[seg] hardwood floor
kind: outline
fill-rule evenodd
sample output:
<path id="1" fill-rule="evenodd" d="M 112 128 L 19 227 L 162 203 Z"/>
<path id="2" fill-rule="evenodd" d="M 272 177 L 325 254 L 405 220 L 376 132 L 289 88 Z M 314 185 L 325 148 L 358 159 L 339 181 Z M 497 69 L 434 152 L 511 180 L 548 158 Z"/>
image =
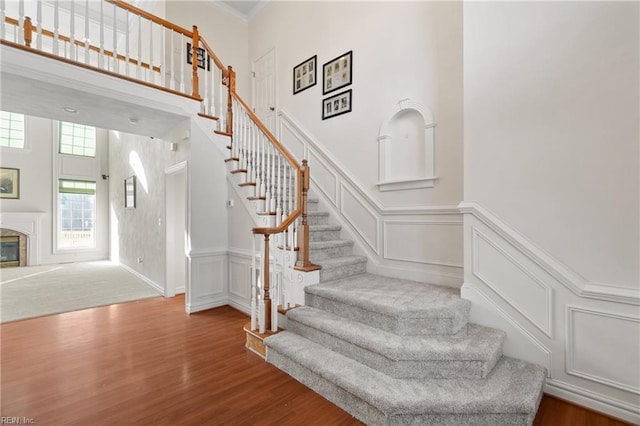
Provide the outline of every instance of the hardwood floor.
<path id="1" fill-rule="evenodd" d="M 1 415 L 33 419 L 37 425 L 160 425 L 164 424 L 253 425 L 361 425 L 353 417 L 245 349 L 243 327 L 248 317 L 228 306 L 190 315 L 185 314 L 183 296 L 170 299 L 158 298 L 3 324 L 1 328 Z M 544 397 L 534 425 L 624 425 L 602 415 L 563 402 L 551 397 Z"/>

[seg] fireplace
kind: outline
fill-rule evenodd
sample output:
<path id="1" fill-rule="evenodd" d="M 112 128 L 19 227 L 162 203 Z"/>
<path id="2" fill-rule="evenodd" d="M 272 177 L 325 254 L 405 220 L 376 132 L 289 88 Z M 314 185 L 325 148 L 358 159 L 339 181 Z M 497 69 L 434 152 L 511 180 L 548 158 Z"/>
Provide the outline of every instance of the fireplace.
<path id="1" fill-rule="evenodd" d="M 27 265 L 27 236 L 19 232 L 5 229 L 0 229 L 0 267 L 25 266 Z"/>
<path id="2" fill-rule="evenodd" d="M 2 236 L 0 239 L 0 267 L 16 266 L 20 266 L 20 238 L 17 236 Z"/>

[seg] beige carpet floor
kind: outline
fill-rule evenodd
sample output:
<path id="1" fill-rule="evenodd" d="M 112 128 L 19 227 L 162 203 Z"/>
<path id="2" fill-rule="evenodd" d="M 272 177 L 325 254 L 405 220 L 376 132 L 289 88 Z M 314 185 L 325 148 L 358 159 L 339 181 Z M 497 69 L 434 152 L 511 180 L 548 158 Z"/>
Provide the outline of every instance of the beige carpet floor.
<path id="1" fill-rule="evenodd" d="M 0 322 L 5 322 L 78 310 L 160 296 L 158 292 L 146 283 L 120 266 L 110 261 L 88 262 L 0 269 Z"/>

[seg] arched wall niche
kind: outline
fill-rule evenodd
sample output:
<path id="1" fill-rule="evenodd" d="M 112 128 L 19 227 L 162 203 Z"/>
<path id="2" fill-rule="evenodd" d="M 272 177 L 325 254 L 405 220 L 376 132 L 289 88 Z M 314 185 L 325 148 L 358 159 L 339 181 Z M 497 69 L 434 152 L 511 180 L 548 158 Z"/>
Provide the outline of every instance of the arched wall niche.
<path id="1" fill-rule="evenodd" d="M 402 99 L 394 106 L 381 125 L 378 139 L 379 149 L 379 181 L 377 185 L 380 191 L 392 191 L 435 187 L 436 178 L 435 174 L 435 166 L 434 137 L 435 125 L 432 112 L 427 108 L 409 99 Z"/>

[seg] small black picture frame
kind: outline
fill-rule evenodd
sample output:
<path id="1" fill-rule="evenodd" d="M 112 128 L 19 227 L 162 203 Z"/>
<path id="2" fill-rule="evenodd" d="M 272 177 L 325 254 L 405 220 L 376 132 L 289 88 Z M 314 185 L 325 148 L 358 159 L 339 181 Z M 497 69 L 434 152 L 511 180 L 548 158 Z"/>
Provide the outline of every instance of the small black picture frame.
<path id="1" fill-rule="evenodd" d="M 124 180 L 124 196 L 125 208 L 129 209 L 130 208 L 136 208 L 136 194 L 137 180 L 135 175 L 130 177 L 129 177 Z"/>
<path id="2" fill-rule="evenodd" d="M 317 83 L 317 54 L 297 65 L 293 69 L 293 93 L 294 95 L 316 85 Z"/>
<path id="3" fill-rule="evenodd" d="M 353 55 L 351 50 L 331 60 L 323 65 L 323 94 L 327 94 L 349 85 L 352 84 L 352 78 L 353 72 L 352 61 Z"/>
<path id="4" fill-rule="evenodd" d="M 206 52 L 204 48 L 197 48 L 197 59 L 198 67 L 202 69 L 207 69 L 205 70 L 210 71 L 210 56 Z M 186 48 L 187 62 L 188 64 L 192 64 L 192 44 L 187 41 L 187 50 Z M 206 67 L 204 66 L 206 62 Z"/>
<path id="5" fill-rule="evenodd" d="M 352 111 L 352 89 L 350 89 L 345 91 L 327 98 L 322 101 L 322 118 L 323 120 L 347 113 Z"/>

